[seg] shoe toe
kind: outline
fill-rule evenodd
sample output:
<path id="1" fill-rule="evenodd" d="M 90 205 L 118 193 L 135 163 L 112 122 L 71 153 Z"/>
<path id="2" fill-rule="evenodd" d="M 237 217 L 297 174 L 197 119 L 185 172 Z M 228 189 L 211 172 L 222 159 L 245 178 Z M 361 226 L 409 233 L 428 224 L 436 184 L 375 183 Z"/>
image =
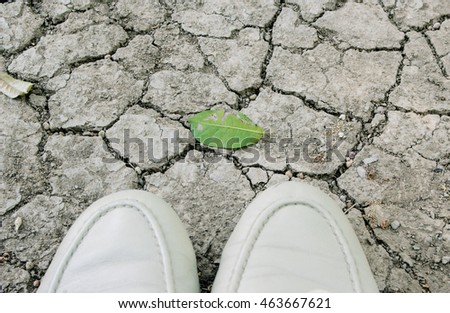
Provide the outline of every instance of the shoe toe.
<path id="1" fill-rule="evenodd" d="M 247 209 L 236 227 L 223 252 L 220 268 L 213 287 L 213 292 L 309 292 L 319 290 L 333 292 L 376 292 L 377 288 L 361 247 L 346 217 L 335 203 L 318 189 L 305 184 L 289 182 L 279 185 L 260 194 Z"/>
<path id="2" fill-rule="evenodd" d="M 103 198 L 89 207 L 72 226 L 57 252 L 39 288 L 39 292 L 195 292 L 199 290 L 194 252 L 186 232 L 178 218 L 169 205 L 153 195 L 142 191 L 126 191 Z"/>

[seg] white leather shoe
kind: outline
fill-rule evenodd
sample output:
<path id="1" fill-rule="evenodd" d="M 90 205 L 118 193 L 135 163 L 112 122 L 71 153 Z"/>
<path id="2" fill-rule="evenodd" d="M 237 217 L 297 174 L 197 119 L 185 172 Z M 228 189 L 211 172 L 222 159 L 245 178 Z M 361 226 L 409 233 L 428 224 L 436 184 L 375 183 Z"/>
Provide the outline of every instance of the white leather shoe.
<path id="1" fill-rule="evenodd" d="M 75 222 L 61 244 L 37 292 L 199 292 L 199 286 L 195 255 L 186 231 L 173 209 L 165 202 L 151 193 L 135 190 L 115 193 L 93 203 Z"/>
<path id="2" fill-rule="evenodd" d="M 376 284 L 361 246 L 348 220 L 334 201 L 317 188 L 298 182 L 287 182 L 273 187 L 259 194 L 246 210 L 227 243 L 222 255 L 221 262 L 213 287 L 212 292 L 378 292 Z"/>

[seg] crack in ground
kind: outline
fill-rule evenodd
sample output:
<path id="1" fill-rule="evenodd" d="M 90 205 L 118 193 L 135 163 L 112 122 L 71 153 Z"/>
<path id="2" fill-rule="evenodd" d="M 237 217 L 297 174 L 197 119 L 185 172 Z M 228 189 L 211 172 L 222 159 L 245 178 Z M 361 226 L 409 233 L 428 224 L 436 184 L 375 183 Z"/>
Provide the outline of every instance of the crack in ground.
<path id="1" fill-rule="evenodd" d="M 143 170 L 139 173 L 136 169 L 136 165 L 127 161 L 119 155 L 119 160 L 123 162 L 129 167 L 133 167 L 138 175 L 138 188 L 143 189 L 146 183 L 144 175 L 149 175 L 160 172 L 164 173 L 169 169 L 177 162 L 183 159 L 189 151 L 196 150 L 211 153 L 218 156 L 224 156 L 213 149 L 206 148 L 197 143 L 187 147 L 181 154 L 177 155 L 170 159 L 163 165 L 157 169 Z M 101 132 L 113 126 L 120 118 L 122 114 L 106 127 L 96 129 L 70 128 L 64 129 L 55 128 L 43 133 L 42 139 L 39 145 L 40 147 L 38 153 L 42 153 L 49 135 L 56 133 L 68 134 L 72 131 L 75 135 L 88 136 L 101 136 Z M 329 174 L 322 174 L 318 175 L 312 174 L 307 174 L 308 177 L 319 179 L 328 183 L 331 191 L 335 194 L 345 194 L 349 200 L 353 199 L 348 194 L 346 190 L 340 188 L 337 183 L 337 179 L 347 170 L 344 163 L 336 169 L 335 173 Z M 336 116 L 342 114 L 332 109 L 319 108 L 318 103 L 311 100 L 306 100 L 306 97 L 299 94 L 290 94 L 303 100 L 304 104 L 318 112 L 324 112 Z M 262 65 L 261 77 L 264 77 L 262 87 L 267 76 L 266 70 L 272 58 L 274 46 L 272 42 L 272 37 L 270 36 L 268 41 L 269 43 L 269 49 Z M 360 139 L 351 150 L 354 150 L 360 143 L 363 147 L 370 142 L 369 136 L 375 134 L 375 130 L 365 130 L 363 129 L 360 133 L 361 137 L 365 139 L 365 143 Z M 403 69 L 403 60 L 398 69 L 396 82 L 385 95 L 385 102 L 389 104 L 389 99 L 390 93 L 401 83 L 401 73 Z M 181 122 L 183 126 L 187 128 L 186 124 L 181 121 L 182 117 L 176 118 L 169 116 L 160 108 L 156 109 L 151 103 L 149 107 L 157 112 L 164 118 L 168 118 L 175 121 Z M 235 167 L 243 172 L 246 167 L 244 168 L 237 157 L 230 155 L 224 155 L 228 160 L 232 161 Z M 225 79 L 224 83 L 229 91 L 233 92 L 239 96 L 238 108 L 243 103 L 245 103 L 245 97 L 230 89 Z M 383 247 L 389 254 L 394 264 L 395 257 L 397 252 L 394 251 L 388 252 L 389 247 L 385 242 Z M 47 121 L 49 117 L 48 109 L 42 113 L 40 120 L 43 122 Z M 284 170 L 272 170 L 270 171 L 279 174 L 285 174 L 285 171 L 290 169 L 289 163 Z M 224 82 L 224 78 L 217 74 L 217 69 L 213 64 L 209 64 L 211 68 L 216 70 L 216 75 Z M 276 16 L 271 26 L 267 30 L 272 34 L 273 26 L 276 20 Z M 130 106 L 137 105 L 144 106 L 140 103 L 131 104 L 122 112 L 125 113 Z M 256 192 L 254 187 L 251 183 L 248 176 L 243 173 L 248 179 L 256 197 Z M 285 1 L 281 1 L 279 10 L 276 12 L 279 14 Z M 352 116 L 348 113 L 351 119 L 352 118 L 362 122 L 360 118 Z M 259 165 L 249 167 L 261 168 L 267 172 L 265 168 Z M 289 93 L 281 90 L 278 93 L 289 95 Z M 403 263 L 400 260 L 396 266 L 402 267 Z M 389 272 L 386 279 L 386 286 L 388 285 Z M 92 131 L 92 134 L 84 134 L 85 131 Z M 402 48 L 394 51 L 403 51 L 404 47 L 404 42 Z M 450 113 L 439 113 L 448 117 Z M 259 94 L 259 90 L 256 89 L 251 91 Z M 376 132 L 382 132 L 383 129 L 378 128 Z M 207 61 L 200 48 L 199 50 L 203 57 Z M 374 111 L 372 111 L 371 121 L 374 117 Z M 367 223 L 366 217 L 363 213 L 363 218 Z M 359 209 L 364 208 L 364 206 L 358 205 Z M 48 161 L 44 161 L 44 165 L 48 165 Z M 277 92 L 274 87 L 272 85 L 272 90 Z M 128 36 L 131 32 L 127 29 Z M 33 109 L 38 110 L 38 107 L 33 107 Z M 102 138 L 106 143 L 107 138 Z M 108 151 L 114 156 L 114 152 Z M 403 59 L 406 57 L 402 52 Z M 387 117 L 387 110 L 384 115 Z M 125 45 L 128 45 L 129 39 Z M 390 273 L 393 267 L 389 269 Z M 420 113 L 423 115 L 428 113 Z M 35 39 L 39 40 L 41 37 Z M 198 41 L 197 48 L 199 48 Z M 353 198 L 355 204 L 356 202 Z"/>
<path id="2" fill-rule="evenodd" d="M 440 56 L 437 54 L 436 49 L 431 40 L 431 39 L 426 32 L 422 32 L 423 37 L 425 38 L 428 45 L 431 50 L 437 64 L 442 74 L 445 78 L 449 78 L 448 74 L 444 65 L 442 61 Z"/>
<path id="3" fill-rule="evenodd" d="M 221 75 L 220 74 L 218 69 L 214 64 L 214 63 L 209 60 L 208 56 L 204 53 L 198 40 L 198 36 L 195 36 L 195 44 L 199 53 L 201 54 L 204 60 L 206 67 L 210 69 L 216 77 L 218 77 L 224 85 L 228 91 L 233 93 L 237 96 L 238 100 L 235 107 L 231 107 L 231 105 L 226 105 L 238 110 L 242 107 L 243 107 L 242 103 L 244 103 L 244 98 L 242 94 L 237 91 L 232 89 L 229 85 L 226 79 Z"/>
<path id="4" fill-rule="evenodd" d="M 311 99 L 307 99 L 306 95 L 293 91 L 286 91 L 271 84 L 270 87 L 273 92 L 284 95 L 293 96 L 299 98 L 308 108 L 312 109 L 317 112 L 324 112 L 328 114 L 336 117 L 340 117 L 344 114 L 351 119 L 361 122 L 363 121 L 361 117 L 356 116 L 350 111 L 343 112 L 339 112 L 332 107 L 331 106 L 327 107 L 323 107 L 318 104 L 318 102 Z M 324 104 L 328 104 L 326 102 L 322 101 Z"/>
<path id="5" fill-rule="evenodd" d="M 277 11 L 270 21 L 269 21 L 264 30 L 265 34 L 263 37 L 265 41 L 269 44 L 268 50 L 265 57 L 260 70 L 261 83 L 259 87 L 256 92 L 257 97 L 259 94 L 259 90 L 265 85 L 267 77 L 267 68 L 269 65 L 273 55 L 274 50 L 273 37 L 273 31 L 274 25 L 278 19 L 281 13 L 284 6 L 283 5 L 285 1 L 281 0 Z M 266 35 L 269 37 L 267 41 Z"/>
<path id="6" fill-rule="evenodd" d="M 412 278 L 417 281 L 425 293 L 429 293 L 431 292 L 427 283 L 426 279 L 420 275 L 414 266 L 410 266 L 407 262 L 404 261 L 399 252 L 395 251 L 390 248 L 389 244 L 388 244 L 377 236 L 376 235 L 372 227 L 371 227 L 368 219 L 363 210 L 362 212 L 363 218 L 366 228 L 371 236 L 372 239 L 374 239 L 377 245 L 382 247 L 390 257 L 390 259 L 392 262 L 393 266 L 406 272 Z M 386 277 L 386 285 L 385 289 L 389 290 L 389 286 L 388 281 L 389 281 L 390 273 Z M 390 267 L 389 272 L 393 271 Z"/>

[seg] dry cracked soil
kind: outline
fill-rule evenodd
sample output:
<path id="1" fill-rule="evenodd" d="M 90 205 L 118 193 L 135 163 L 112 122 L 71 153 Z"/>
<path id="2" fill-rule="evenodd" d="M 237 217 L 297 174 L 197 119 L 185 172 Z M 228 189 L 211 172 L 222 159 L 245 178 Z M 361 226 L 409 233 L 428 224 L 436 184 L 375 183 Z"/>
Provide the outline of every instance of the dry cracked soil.
<path id="1" fill-rule="evenodd" d="M 281 181 L 301 180 L 321 188 L 340 204 L 354 228 L 366 253 L 381 292 L 450 292 L 450 1 L 446 0 L 144 0 L 17 0 L 0 2 L 0 67 L 15 77 L 35 83 L 30 95 L 13 100 L 0 95 L 0 146 L 1 152 L 0 211 L 1 217 L 0 282 L 3 292 L 34 292 L 67 230 L 88 205 L 100 197 L 119 190 L 134 188 L 151 191 L 162 197 L 172 205 L 187 228 L 197 255 L 202 291 L 208 292 L 218 267 L 222 248 L 247 204 L 262 190 Z M 271 134 L 255 146 L 239 151 L 212 150 L 195 143 L 190 134 L 187 118 L 210 107 L 240 110 Z"/>

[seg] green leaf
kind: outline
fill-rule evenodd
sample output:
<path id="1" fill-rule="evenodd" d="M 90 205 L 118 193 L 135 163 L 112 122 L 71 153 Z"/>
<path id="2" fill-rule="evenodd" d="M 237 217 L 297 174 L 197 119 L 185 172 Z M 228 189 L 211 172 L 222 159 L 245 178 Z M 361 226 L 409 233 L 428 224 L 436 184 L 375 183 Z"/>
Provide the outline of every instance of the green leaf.
<path id="1" fill-rule="evenodd" d="M 15 98 L 19 96 L 27 94 L 31 89 L 33 85 L 31 83 L 15 79 L 6 73 L 4 72 L 0 72 L 0 91 L 10 98 Z"/>
<path id="2" fill-rule="evenodd" d="M 258 126 L 254 123 L 244 114 L 236 111 L 230 112 L 226 112 L 223 110 L 209 110 L 200 113 L 189 119 L 188 121 L 191 125 L 191 129 L 195 138 L 204 145 L 215 148 L 237 149 L 245 147 L 256 143 L 260 140 L 264 133 L 263 129 Z"/>

